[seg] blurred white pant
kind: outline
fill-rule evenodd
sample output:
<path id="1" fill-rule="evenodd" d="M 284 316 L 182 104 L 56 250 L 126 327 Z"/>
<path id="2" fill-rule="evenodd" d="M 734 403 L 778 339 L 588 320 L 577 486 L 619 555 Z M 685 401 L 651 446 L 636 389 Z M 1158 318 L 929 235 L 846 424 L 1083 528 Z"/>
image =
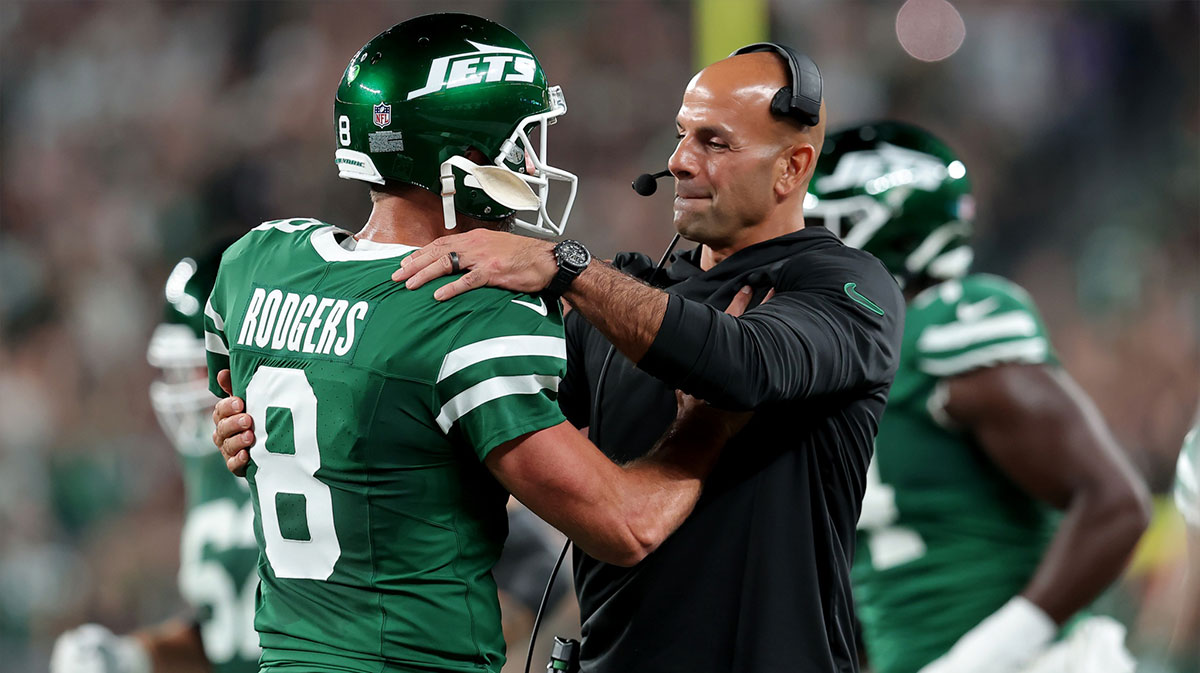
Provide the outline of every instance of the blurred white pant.
<path id="1" fill-rule="evenodd" d="M 1067 638 L 1049 647 L 1032 662 L 1022 673 L 1133 673 L 1137 664 L 1124 646 L 1126 630 L 1122 624 L 1107 616 L 1096 616 L 1084 620 L 1075 627 Z"/>

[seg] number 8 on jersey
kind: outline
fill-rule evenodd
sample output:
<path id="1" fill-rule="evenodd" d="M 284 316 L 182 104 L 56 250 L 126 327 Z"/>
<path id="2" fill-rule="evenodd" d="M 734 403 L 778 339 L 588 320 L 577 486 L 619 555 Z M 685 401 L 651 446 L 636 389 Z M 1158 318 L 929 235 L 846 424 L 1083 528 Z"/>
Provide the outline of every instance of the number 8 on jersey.
<path id="1" fill-rule="evenodd" d="M 330 488 L 314 476 L 322 464 L 317 439 L 317 398 L 303 370 L 261 366 L 253 375 L 246 389 L 247 410 L 258 426 L 264 428 L 257 443 L 251 448 L 251 458 L 258 467 L 255 482 L 260 509 L 266 556 L 277 578 L 327 580 L 332 573 L 341 551 L 335 527 Z"/>

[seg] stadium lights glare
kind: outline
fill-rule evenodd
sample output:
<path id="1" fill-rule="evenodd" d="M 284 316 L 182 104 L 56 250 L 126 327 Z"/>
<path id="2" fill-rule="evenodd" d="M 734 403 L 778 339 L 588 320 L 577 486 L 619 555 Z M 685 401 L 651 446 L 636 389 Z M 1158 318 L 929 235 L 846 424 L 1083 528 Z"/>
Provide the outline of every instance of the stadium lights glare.
<path id="1" fill-rule="evenodd" d="M 908 54 L 916 59 L 929 62 L 940 61 L 954 54 L 961 46 L 965 37 L 965 24 L 958 10 L 946 0 L 907 0 L 899 10 L 896 20 L 896 32 L 899 43 Z"/>

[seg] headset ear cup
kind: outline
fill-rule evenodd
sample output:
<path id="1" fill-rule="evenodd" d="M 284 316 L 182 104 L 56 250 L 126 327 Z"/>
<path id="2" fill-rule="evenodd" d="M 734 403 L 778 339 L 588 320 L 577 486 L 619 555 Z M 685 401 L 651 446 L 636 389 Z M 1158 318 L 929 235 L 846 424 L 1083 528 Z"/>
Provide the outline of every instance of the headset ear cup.
<path id="1" fill-rule="evenodd" d="M 791 109 L 792 91 L 791 86 L 785 86 L 778 90 L 771 101 L 770 108 L 773 113 L 780 116 L 789 117 L 794 116 Z"/>

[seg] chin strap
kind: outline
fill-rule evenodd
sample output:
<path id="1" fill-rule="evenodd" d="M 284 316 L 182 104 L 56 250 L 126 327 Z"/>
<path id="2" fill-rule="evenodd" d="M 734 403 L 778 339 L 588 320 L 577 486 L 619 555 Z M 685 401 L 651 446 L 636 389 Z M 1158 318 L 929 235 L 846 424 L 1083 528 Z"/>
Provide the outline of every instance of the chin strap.
<path id="1" fill-rule="evenodd" d="M 440 177 L 442 188 L 441 194 L 443 206 L 443 212 L 445 227 L 448 231 L 456 228 L 456 218 L 454 202 L 455 188 L 455 180 L 453 172 L 453 165 L 449 159 L 441 164 L 440 169 Z"/>

